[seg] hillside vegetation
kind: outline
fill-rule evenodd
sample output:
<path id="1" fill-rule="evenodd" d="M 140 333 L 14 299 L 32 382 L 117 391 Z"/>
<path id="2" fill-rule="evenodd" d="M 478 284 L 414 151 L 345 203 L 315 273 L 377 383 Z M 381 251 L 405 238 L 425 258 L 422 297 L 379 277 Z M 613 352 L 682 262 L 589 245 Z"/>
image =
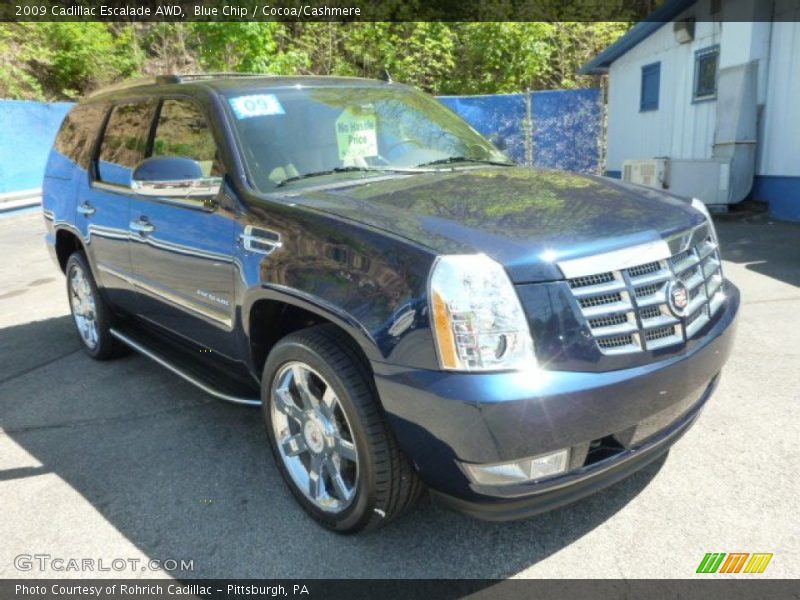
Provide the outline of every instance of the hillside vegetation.
<path id="1" fill-rule="evenodd" d="M 229 23 L 8 23 L 0 24 L 0 98 L 52 100 L 74 99 L 104 85 L 132 77 L 178 72 L 235 71 L 274 74 L 377 76 L 385 66 L 395 80 L 410 83 L 434 94 L 486 94 L 538 89 L 582 87 L 596 83 L 592 78 L 577 76 L 578 67 L 629 29 L 630 23 L 577 22 L 557 23 L 532 22 L 464 23 L 321 23 L 234 22 Z"/>

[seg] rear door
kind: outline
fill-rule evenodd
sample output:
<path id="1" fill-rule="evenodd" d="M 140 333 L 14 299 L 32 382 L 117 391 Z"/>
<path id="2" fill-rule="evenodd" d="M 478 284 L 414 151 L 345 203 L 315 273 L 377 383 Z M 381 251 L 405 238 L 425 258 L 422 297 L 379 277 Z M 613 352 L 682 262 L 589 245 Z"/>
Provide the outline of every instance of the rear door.
<path id="1" fill-rule="evenodd" d="M 88 241 L 87 249 L 96 277 L 112 305 L 134 313 L 137 307 L 136 293 L 133 284 L 129 244 L 130 183 L 132 170 L 144 157 L 150 128 L 156 107 L 156 101 L 149 99 L 138 101 L 126 101 L 114 105 L 107 119 L 91 165 L 91 177 L 83 178 L 78 187 L 76 223 Z"/>
<path id="2" fill-rule="evenodd" d="M 180 198 L 133 195 L 131 202 L 130 218 L 140 231 L 132 236 L 131 259 L 137 286 L 141 291 L 139 311 L 143 318 L 206 347 L 230 356 L 233 346 L 232 333 L 235 313 L 233 248 L 234 244 L 234 223 L 232 211 L 223 203 L 210 203 L 204 198 Z M 202 168 L 204 177 L 220 177 L 224 175 L 217 151 L 218 147 L 203 108 L 193 100 L 185 97 L 163 98 L 153 132 L 151 157 L 171 156 L 194 159 Z"/>

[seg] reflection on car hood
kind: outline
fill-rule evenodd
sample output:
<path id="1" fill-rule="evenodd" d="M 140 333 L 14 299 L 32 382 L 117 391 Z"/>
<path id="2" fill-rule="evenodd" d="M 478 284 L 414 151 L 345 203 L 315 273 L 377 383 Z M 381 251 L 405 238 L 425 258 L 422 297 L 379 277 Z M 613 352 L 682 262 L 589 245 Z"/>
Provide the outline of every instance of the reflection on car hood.
<path id="1" fill-rule="evenodd" d="M 295 192 L 292 202 L 379 228 L 426 246 L 441 254 L 483 252 L 504 264 L 514 282 L 529 282 L 559 279 L 561 275 L 552 262 L 562 259 L 578 257 L 659 239 L 701 223 L 704 217 L 684 200 L 662 192 L 599 177 L 518 167 L 494 167 L 399 176 L 334 185 L 327 188 Z"/>

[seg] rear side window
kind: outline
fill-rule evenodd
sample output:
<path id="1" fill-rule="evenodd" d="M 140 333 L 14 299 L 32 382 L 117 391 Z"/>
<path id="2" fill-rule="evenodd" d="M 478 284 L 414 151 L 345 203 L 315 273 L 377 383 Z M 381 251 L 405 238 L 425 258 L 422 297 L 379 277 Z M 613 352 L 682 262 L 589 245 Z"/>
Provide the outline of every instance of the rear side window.
<path id="1" fill-rule="evenodd" d="M 222 175 L 218 158 L 217 147 L 205 116 L 200 108 L 191 101 L 175 99 L 165 99 L 161 106 L 153 144 L 152 156 L 177 156 L 193 159 L 199 163 L 205 177 Z"/>
<path id="2" fill-rule="evenodd" d="M 55 151 L 59 154 L 61 159 L 65 159 L 85 169 L 89 166 L 93 145 L 102 123 L 107 104 L 95 103 L 76 106 L 70 111 L 63 122 L 55 141 L 54 146 Z"/>
<path id="3" fill-rule="evenodd" d="M 106 183 L 129 187 L 133 170 L 144 158 L 147 147 L 148 135 L 154 112 L 154 103 L 148 102 L 119 104 L 113 108 L 106 126 L 97 162 L 98 179 Z"/>

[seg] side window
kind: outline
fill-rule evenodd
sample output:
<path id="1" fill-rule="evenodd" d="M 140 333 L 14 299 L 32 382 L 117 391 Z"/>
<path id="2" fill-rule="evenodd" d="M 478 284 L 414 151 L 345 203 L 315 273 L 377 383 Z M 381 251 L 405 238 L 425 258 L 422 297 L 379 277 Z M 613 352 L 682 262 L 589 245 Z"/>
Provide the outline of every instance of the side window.
<path id="1" fill-rule="evenodd" d="M 81 104 L 72 109 L 67 115 L 57 135 L 53 148 L 66 159 L 86 169 L 89 164 L 93 144 L 100 127 L 108 105 L 98 103 L 92 104 Z"/>
<path id="2" fill-rule="evenodd" d="M 221 167 L 218 159 L 217 148 L 206 118 L 200 108 L 191 101 L 174 99 L 165 99 L 161 106 L 153 145 L 152 156 L 178 156 L 192 159 L 198 162 L 205 177 L 214 177 L 221 176 Z"/>
<path id="3" fill-rule="evenodd" d="M 114 107 L 107 123 L 100 149 L 97 165 L 99 181 L 126 187 L 130 186 L 132 171 L 139 162 L 144 159 L 153 111 L 153 103 L 135 103 L 121 104 Z"/>

